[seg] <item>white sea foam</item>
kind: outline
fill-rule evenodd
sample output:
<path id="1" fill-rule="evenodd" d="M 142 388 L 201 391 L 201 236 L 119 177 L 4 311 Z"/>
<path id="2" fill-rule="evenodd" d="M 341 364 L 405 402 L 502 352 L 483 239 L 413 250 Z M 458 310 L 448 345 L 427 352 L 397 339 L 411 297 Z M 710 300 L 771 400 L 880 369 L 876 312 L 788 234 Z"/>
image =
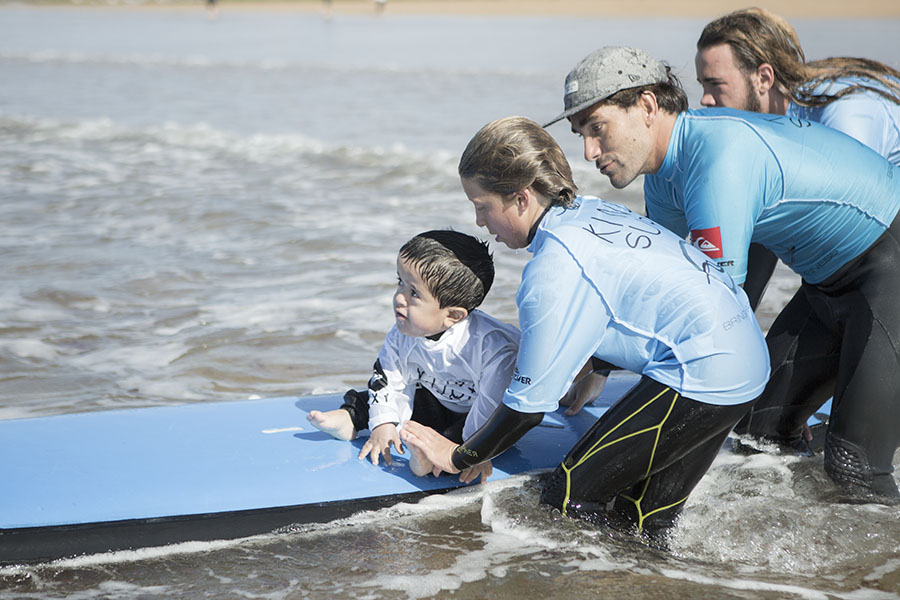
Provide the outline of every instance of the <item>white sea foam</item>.
<path id="1" fill-rule="evenodd" d="M 52 139 L 76 142 L 109 142 L 128 147 L 132 152 L 108 158 L 127 164 L 134 163 L 136 159 L 154 156 L 168 164 L 173 160 L 190 163 L 200 158 L 218 162 L 222 152 L 254 163 L 272 166 L 284 165 L 291 168 L 280 173 L 281 180 L 290 180 L 298 156 L 309 155 L 331 156 L 355 164 L 369 163 L 380 170 L 394 166 L 410 173 L 410 184 L 416 183 L 413 177 L 422 176 L 422 167 L 439 170 L 444 176 L 455 176 L 456 153 L 440 151 L 423 154 L 396 142 L 386 146 L 347 145 L 324 142 L 299 133 L 241 135 L 203 123 L 182 124 L 174 121 L 140 128 L 128 127 L 107 118 L 86 119 L 75 121 L 20 115 L 0 114 L 0 120 L 6 127 L 23 128 L 31 133 L 25 138 L 31 142 Z M 81 177 L 65 184 L 73 188 L 92 187 L 98 183 L 115 182 L 119 174 L 113 163 L 98 163 L 95 155 L 85 153 L 83 168 L 102 171 L 97 177 Z M 55 173 L 59 162 L 39 159 L 30 165 L 35 172 Z"/>
<path id="2" fill-rule="evenodd" d="M 827 501 L 835 486 L 825 475 L 820 458 L 803 458 L 766 453 L 747 456 L 722 452 L 689 498 L 680 522 L 672 537 L 673 551 L 676 555 L 706 562 L 737 565 L 738 571 L 749 576 L 770 575 L 774 573 L 814 576 L 831 572 L 833 581 L 844 584 L 842 573 L 848 573 L 858 555 L 877 547 L 883 552 L 889 547 L 896 548 L 895 538 L 900 534 L 900 511 L 896 507 L 836 503 Z"/>
<path id="3" fill-rule="evenodd" d="M 877 567 L 864 577 L 864 581 L 879 581 L 886 575 L 897 572 L 900 572 L 900 558 L 893 558 L 888 560 L 883 564 Z M 896 551 L 900 553 L 900 547 L 899 545 Z"/>
<path id="4" fill-rule="evenodd" d="M 193 554 L 209 552 L 235 546 L 243 542 L 243 540 L 222 540 L 218 541 L 188 542 L 161 546 L 94 554 L 55 560 L 46 563 L 31 565 L 22 565 L 0 566 L 0 576 L 10 576 L 32 571 L 43 566 L 78 569 L 98 566 L 137 562 L 185 554 Z"/>
<path id="5" fill-rule="evenodd" d="M 724 588 L 744 591 L 765 592 L 772 592 L 810 600 L 828 600 L 832 598 L 866 598 L 887 600 L 897 598 L 897 595 L 875 590 L 859 590 L 855 592 L 845 593 L 836 592 L 828 589 L 820 590 L 793 585 L 789 585 L 742 579 L 721 578 L 698 573 L 666 568 L 661 568 L 660 573 L 670 579 L 681 580 L 708 585 L 713 589 Z"/>
<path id="6" fill-rule="evenodd" d="M 185 344 L 177 342 L 164 342 L 155 344 L 145 344 L 138 346 L 128 344 L 123 347 L 111 347 L 97 350 L 69 359 L 73 363 L 87 369 L 120 373 L 128 373 L 132 371 L 153 371 L 166 367 L 181 356 L 188 350 Z"/>
<path id="7" fill-rule="evenodd" d="M 164 399 L 168 401 L 185 402 L 207 400 L 211 397 L 215 397 L 215 383 L 206 377 L 199 377 L 192 379 L 184 378 L 174 381 L 170 378 L 165 376 L 158 376 L 154 378 L 152 374 L 146 373 L 122 377 L 119 381 L 120 389 L 125 390 L 137 390 L 143 398 Z M 113 404 L 110 408 L 122 408 L 118 401 Z"/>
<path id="8" fill-rule="evenodd" d="M 35 417 L 34 413 L 30 410 L 25 408 L 17 407 L 0 406 L 0 420 L 8 420 Z"/>
<path id="9" fill-rule="evenodd" d="M 459 589 L 462 584 L 480 580 L 489 576 L 506 577 L 509 563 L 512 559 L 522 559 L 530 555 L 557 548 L 557 542 L 520 523 L 516 523 L 496 507 L 492 497 L 503 490 L 521 485 L 524 477 L 519 476 L 503 481 L 490 483 L 474 493 L 446 495 L 435 503 L 418 503 L 419 508 L 448 510 L 447 499 L 454 505 L 459 498 L 469 501 L 480 496 L 482 503 L 481 510 L 482 522 L 490 527 L 490 531 L 475 534 L 481 548 L 455 553 L 452 564 L 445 568 L 430 569 L 427 576 L 378 574 L 372 580 L 370 584 L 378 588 L 405 592 L 408 599 L 417 599 Z"/>
<path id="10" fill-rule="evenodd" d="M 388 75 L 407 75 L 414 76 L 429 73 L 431 69 L 418 65 L 406 65 L 376 61 L 366 65 L 343 63 L 337 60 L 326 63 L 295 58 L 289 60 L 265 58 L 251 59 L 235 59 L 196 54 L 192 55 L 176 55 L 160 53 L 122 53 L 112 54 L 48 50 L 30 52 L 0 51 L 0 61 L 37 64 L 103 65 L 204 70 L 210 69 L 225 70 L 273 71 L 300 74 L 304 72 L 325 73 L 329 75 L 356 76 L 372 76 L 373 72 Z M 443 74 L 449 78 L 460 78 L 491 75 L 527 79 L 547 76 L 547 71 L 531 68 L 524 62 L 520 67 L 507 63 L 492 64 L 486 61 L 478 64 L 447 66 Z"/>
<path id="11" fill-rule="evenodd" d="M 20 339 L 7 341 L 0 340 L 0 349 L 22 358 L 37 359 L 48 361 L 55 359 L 58 354 L 57 349 L 39 339 Z"/>
<path id="12" fill-rule="evenodd" d="M 42 306 L 24 306 L 13 311 L 14 319 L 17 323 L 29 323 L 42 324 L 63 319 L 69 316 L 67 312 L 58 308 Z M 24 303 L 25 299 L 19 298 L 19 303 Z"/>

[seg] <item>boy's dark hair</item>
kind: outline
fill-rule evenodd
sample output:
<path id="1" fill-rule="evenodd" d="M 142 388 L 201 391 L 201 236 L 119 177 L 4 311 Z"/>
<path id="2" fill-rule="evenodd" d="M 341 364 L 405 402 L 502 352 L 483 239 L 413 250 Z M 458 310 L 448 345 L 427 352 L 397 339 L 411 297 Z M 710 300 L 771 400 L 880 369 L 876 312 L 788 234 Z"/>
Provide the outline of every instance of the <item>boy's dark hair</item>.
<path id="1" fill-rule="evenodd" d="M 470 312 L 480 305 L 490 289 L 494 278 L 493 260 L 486 243 L 472 236 L 451 230 L 433 230 L 418 234 L 401 247 L 399 256 L 417 269 L 421 277 L 442 308 L 458 306 Z"/>

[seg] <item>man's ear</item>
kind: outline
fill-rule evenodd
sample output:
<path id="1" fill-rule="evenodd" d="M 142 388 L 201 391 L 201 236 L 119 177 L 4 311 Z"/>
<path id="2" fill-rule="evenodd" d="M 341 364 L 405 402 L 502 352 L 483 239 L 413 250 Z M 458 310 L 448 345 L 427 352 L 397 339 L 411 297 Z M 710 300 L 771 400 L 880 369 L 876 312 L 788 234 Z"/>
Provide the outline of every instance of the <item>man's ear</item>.
<path id="1" fill-rule="evenodd" d="M 768 63 L 763 63 L 756 69 L 756 79 L 757 93 L 761 96 L 765 96 L 775 85 L 775 76 L 773 67 Z"/>
<path id="2" fill-rule="evenodd" d="M 450 307 L 447 312 L 446 320 L 449 320 L 451 325 L 455 324 L 463 320 L 469 315 L 468 310 L 462 307 Z"/>
<path id="3" fill-rule="evenodd" d="M 659 109 L 657 99 L 654 93 L 648 90 L 644 90 L 641 94 L 638 100 L 638 105 L 642 111 L 647 125 L 653 124 L 659 112 Z"/>

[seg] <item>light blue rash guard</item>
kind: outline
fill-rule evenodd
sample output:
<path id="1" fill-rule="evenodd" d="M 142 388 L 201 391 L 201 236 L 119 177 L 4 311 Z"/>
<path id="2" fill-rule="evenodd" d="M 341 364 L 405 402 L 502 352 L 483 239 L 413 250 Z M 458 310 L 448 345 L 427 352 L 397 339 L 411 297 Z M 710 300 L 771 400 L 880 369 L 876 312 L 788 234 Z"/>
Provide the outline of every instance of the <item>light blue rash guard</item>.
<path id="1" fill-rule="evenodd" d="M 764 338 L 743 291 L 696 248 L 645 217 L 636 215 L 623 206 L 590 197 L 578 197 L 572 209 L 553 207 L 543 218 L 528 249 L 534 255 L 524 268 L 517 299 L 521 338 L 514 377 L 502 401 L 516 411 L 528 413 L 552 411 L 587 359 L 593 355 L 617 366 L 647 376 L 692 399 L 714 405 L 732 405 L 751 401 L 761 393 L 769 376 L 769 360 Z"/>
<path id="2" fill-rule="evenodd" d="M 821 283 L 850 260 L 869 248 L 891 223 L 900 208 L 900 169 L 855 139 L 830 128 L 807 120 L 720 108 L 711 108 L 682 112 L 676 120 L 664 161 L 656 174 L 644 176 L 645 205 L 649 216 L 682 237 L 690 233 L 693 241 L 741 284 L 746 279 L 748 246 L 752 240 L 768 248 L 809 284 Z"/>
<path id="3" fill-rule="evenodd" d="M 822 107 L 806 107 L 790 103 L 786 116 L 818 122 L 848 134 L 873 149 L 895 165 L 900 165 L 900 105 L 872 91 L 865 90 L 849 94 Z M 887 91 L 884 85 L 876 81 L 860 77 L 844 77 L 822 83 L 811 90 L 813 95 L 832 95 L 853 85 L 864 85 Z"/>

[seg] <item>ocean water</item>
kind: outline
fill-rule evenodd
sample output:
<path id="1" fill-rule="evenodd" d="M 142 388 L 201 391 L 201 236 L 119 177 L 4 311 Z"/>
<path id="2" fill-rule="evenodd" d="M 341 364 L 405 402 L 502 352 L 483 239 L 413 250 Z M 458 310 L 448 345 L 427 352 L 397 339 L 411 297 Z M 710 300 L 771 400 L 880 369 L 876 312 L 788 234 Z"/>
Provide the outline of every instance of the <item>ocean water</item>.
<path id="1" fill-rule="evenodd" d="M 542 122 L 558 113 L 564 75 L 577 60 L 600 44 L 636 44 L 671 62 L 698 107 L 699 91 L 693 72 L 693 47 L 704 20 L 643 17 L 631 19 L 373 16 L 223 9 L 216 20 L 197 10 L 66 8 L 0 4 L 0 375 L 0 419 L 96 410 L 340 391 L 363 384 L 391 319 L 396 249 L 419 230 L 448 227 L 480 235 L 455 173 L 458 155 L 477 128 L 495 118 L 519 113 Z M 666 554 L 633 539 L 560 518 L 538 505 L 537 479 L 523 477 L 333 522 L 239 541 L 191 544 L 0 568 L 0 599 L 25 598 L 616 598 L 897 598 L 900 593 L 900 508 L 841 503 L 821 469 L 821 460 L 765 454 L 747 457 L 723 452 L 691 498 Z M 810 59 L 839 54 L 874 57 L 900 67 L 900 21 L 799 19 L 794 21 Z M 617 192 L 582 158 L 579 142 L 562 124 L 550 129 L 567 152 L 582 190 L 641 209 L 640 185 Z M 483 308 L 514 324 L 514 295 L 527 254 L 496 245 L 497 281 Z M 797 285 L 796 278 L 782 268 L 771 285 L 760 316 L 764 328 Z"/>

